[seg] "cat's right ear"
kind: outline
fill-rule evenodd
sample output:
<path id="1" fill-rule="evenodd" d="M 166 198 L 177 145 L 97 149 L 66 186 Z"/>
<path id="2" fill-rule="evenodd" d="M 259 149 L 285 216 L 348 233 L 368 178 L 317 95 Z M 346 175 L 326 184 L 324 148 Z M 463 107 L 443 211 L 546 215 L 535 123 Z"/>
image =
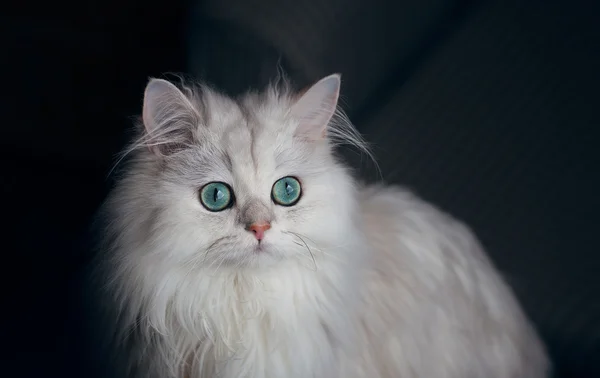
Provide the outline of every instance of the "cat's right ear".
<path id="1" fill-rule="evenodd" d="M 145 90 L 143 104 L 142 119 L 147 136 L 146 140 L 149 149 L 155 154 L 159 156 L 169 155 L 191 144 L 194 139 L 194 132 L 199 123 L 199 114 L 188 97 L 173 84 L 165 80 L 152 78 L 148 83 Z"/>

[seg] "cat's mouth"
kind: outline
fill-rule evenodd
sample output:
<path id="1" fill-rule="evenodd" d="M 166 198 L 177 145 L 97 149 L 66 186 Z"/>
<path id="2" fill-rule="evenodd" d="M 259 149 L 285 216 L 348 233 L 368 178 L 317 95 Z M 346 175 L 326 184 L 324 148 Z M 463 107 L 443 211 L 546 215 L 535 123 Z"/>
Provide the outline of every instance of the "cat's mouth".
<path id="1" fill-rule="evenodd" d="M 268 248 L 267 247 L 266 243 L 263 241 L 258 241 L 254 247 L 253 250 L 253 252 L 259 254 L 257 253 L 263 254 L 261 253 L 266 253 Z"/>

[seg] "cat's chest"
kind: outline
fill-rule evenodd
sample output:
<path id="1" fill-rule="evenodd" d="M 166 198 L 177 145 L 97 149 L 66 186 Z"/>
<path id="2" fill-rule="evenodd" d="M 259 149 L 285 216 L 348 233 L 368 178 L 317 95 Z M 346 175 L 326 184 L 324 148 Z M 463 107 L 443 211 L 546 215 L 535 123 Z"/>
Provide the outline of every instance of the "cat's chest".
<path id="1" fill-rule="evenodd" d="M 329 320 L 320 300 L 302 293 L 284 292 L 281 288 L 269 290 L 264 288 L 259 292 L 254 292 L 250 295 L 239 295 L 220 302 L 218 308 L 213 306 L 200 317 L 203 334 L 199 342 L 197 359 L 204 361 L 193 370 L 199 373 L 188 378 L 196 378 L 217 372 L 219 377 L 265 377 L 309 377 L 320 371 L 327 369 L 333 359 L 333 349 L 331 331 L 326 324 Z"/>

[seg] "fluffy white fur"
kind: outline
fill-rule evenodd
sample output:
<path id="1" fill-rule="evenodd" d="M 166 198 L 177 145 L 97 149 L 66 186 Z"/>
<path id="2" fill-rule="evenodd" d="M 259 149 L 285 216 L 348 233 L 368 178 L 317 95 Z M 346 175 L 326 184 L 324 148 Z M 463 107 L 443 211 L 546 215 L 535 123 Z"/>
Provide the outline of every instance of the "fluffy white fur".
<path id="1" fill-rule="evenodd" d="M 104 207 L 107 222 L 102 267 L 117 343 L 112 347 L 126 363 L 122 374 L 147 378 L 268 378 L 344 377 L 459 378 L 545 378 L 549 366 L 542 346 L 506 285 L 502 282 L 469 229 L 401 188 L 360 187 L 333 155 L 334 146 L 345 141 L 364 148 L 362 139 L 337 109 L 340 77 L 333 75 L 321 80 L 302 95 L 295 95 L 279 83 L 263 93 L 251 93 L 235 101 L 206 87 L 177 87 L 163 80 L 151 80 L 146 90 L 141 137 L 127 152 L 132 156 L 130 164 Z M 222 212 L 208 212 L 200 203 L 198 193 L 203 184 L 214 181 L 228 182 L 235 194 L 235 205 Z M 286 207 L 275 205 L 269 196 L 275 180 L 290 175 L 300 178 L 303 194 L 296 206 Z M 249 221 L 269 220 L 272 226 L 257 252 L 258 241 L 243 226 Z"/>

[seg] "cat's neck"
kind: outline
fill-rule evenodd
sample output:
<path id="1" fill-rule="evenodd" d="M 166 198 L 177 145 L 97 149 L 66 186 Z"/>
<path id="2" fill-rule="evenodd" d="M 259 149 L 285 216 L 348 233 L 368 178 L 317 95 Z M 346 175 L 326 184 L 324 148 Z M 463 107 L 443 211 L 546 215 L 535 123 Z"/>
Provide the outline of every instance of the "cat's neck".
<path id="1" fill-rule="evenodd" d="M 354 278 L 348 268 L 343 265 L 317 261 L 316 267 L 309 267 L 299 264 L 287 264 L 263 270 L 247 270 L 221 269 L 217 271 L 199 271 L 193 279 L 182 280 L 185 284 L 179 285 L 170 302 L 170 312 L 178 317 L 178 321 L 189 322 L 190 327 L 197 323 L 198 319 L 218 325 L 240 325 L 252 318 L 264 317 L 280 325 L 292 322 L 296 316 L 321 316 L 321 312 L 335 311 L 332 305 L 338 306 L 346 301 L 351 294 Z"/>
<path id="2" fill-rule="evenodd" d="M 260 301 L 263 305 L 267 305 L 274 300 L 280 308 L 283 298 L 293 298 L 297 301 L 301 299 L 306 300 L 322 294 L 324 287 L 343 279 L 344 272 L 338 267 L 326 261 L 315 261 L 315 264 L 288 263 L 275 266 L 265 269 L 223 269 L 218 272 L 207 270 L 198 273 L 198 280 L 201 287 L 206 288 L 204 295 L 209 297 L 217 293 L 233 302 L 247 303 L 253 301 Z M 299 306 L 302 303 L 294 303 Z"/>
<path id="3" fill-rule="evenodd" d="M 172 271 L 164 275 L 165 279 L 146 298 L 150 299 L 143 307 L 142 319 L 148 323 L 138 325 L 147 330 L 162 335 L 159 347 L 178 356 L 193 356 L 198 362 L 210 357 L 220 361 L 229 361 L 232 354 L 239 355 L 249 354 L 272 357 L 251 365 L 249 369 L 259 369 L 273 359 L 284 359 L 289 362 L 288 355 L 297 354 L 299 349 L 308 354 L 302 359 L 315 361 L 325 357 L 303 344 L 317 340 L 319 345 L 330 343 L 352 345 L 350 341 L 340 342 L 351 337 L 354 320 L 347 309 L 355 307 L 356 293 L 355 285 L 360 281 L 352 272 L 357 265 L 317 259 L 314 266 L 288 263 L 261 270 L 225 269 L 197 271 L 191 277 L 189 271 L 185 277 Z M 274 349 L 284 354 L 276 358 L 272 355 Z M 227 364 L 230 368 L 237 369 L 236 364 Z M 241 376 L 237 371 L 231 376 Z"/>

